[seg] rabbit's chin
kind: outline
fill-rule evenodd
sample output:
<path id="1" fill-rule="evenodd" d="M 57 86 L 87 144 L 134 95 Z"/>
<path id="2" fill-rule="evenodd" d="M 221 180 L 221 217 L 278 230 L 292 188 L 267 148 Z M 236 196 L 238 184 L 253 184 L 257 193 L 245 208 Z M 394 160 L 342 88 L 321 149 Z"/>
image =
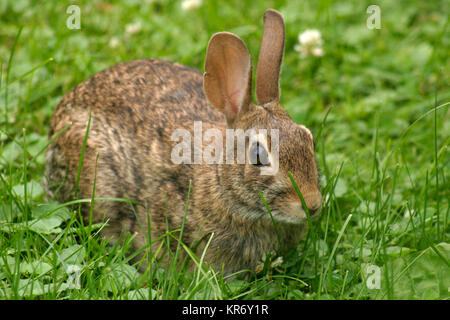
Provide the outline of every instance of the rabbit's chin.
<path id="1" fill-rule="evenodd" d="M 292 224 L 303 224 L 307 222 L 307 217 L 304 209 L 299 203 L 295 201 L 296 202 L 288 202 L 278 209 L 271 212 L 273 217 L 275 221 L 283 223 Z M 314 214 L 313 218 L 317 217 Z"/>
<path id="2" fill-rule="evenodd" d="M 276 212 L 272 212 L 273 217 L 276 223 L 280 223 L 294 225 L 301 225 L 307 223 L 307 219 L 305 214 L 305 218 L 288 215 L 284 212 L 280 212 L 274 211 Z"/>
<path id="3" fill-rule="evenodd" d="M 275 223 L 281 224 L 300 225 L 307 223 L 307 218 L 303 208 L 293 207 L 295 208 L 290 208 L 281 210 L 277 209 L 272 209 L 271 212 L 272 217 L 270 215 L 265 208 L 261 208 L 261 211 L 255 211 L 251 212 L 247 211 L 241 211 L 241 214 L 247 219 L 254 221 L 264 221 L 265 223 L 272 224 L 272 218 L 275 220 Z"/>
<path id="4" fill-rule="evenodd" d="M 307 218 L 305 213 L 302 208 L 301 210 L 296 210 L 296 212 L 290 211 L 284 211 L 274 210 L 271 212 L 272 216 L 276 223 L 291 224 L 296 224 L 300 225 L 305 223 L 307 222 Z"/>

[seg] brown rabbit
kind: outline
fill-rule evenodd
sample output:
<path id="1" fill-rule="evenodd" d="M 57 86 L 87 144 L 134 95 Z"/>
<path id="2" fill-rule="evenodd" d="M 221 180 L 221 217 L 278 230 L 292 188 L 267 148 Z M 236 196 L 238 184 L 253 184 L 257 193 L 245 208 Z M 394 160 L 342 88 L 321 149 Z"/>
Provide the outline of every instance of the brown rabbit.
<path id="1" fill-rule="evenodd" d="M 75 184 L 83 142 L 91 112 L 91 123 L 79 183 L 78 198 L 91 198 L 95 179 L 95 198 L 122 198 L 134 200 L 142 204 L 132 207 L 129 203 L 113 201 L 95 201 L 93 216 L 94 222 L 109 220 L 103 234 L 116 239 L 123 232 L 137 233 L 134 245 L 141 248 L 149 242 L 147 226 L 151 226 L 151 238 L 156 239 L 166 232 L 166 225 L 171 231 L 181 227 L 185 215 L 183 242 L 190 246 L 200 239 L 212 237 L 205 256 L 206 261 L 228 273 L 243 269 L 254 269 L 264 255 L 269 252 L 283 253 L 297 244 L 307 225 L 306 213 L 287 174 L 291 172 L 299 187 L 311 215 L 317 217 L 321 204 L 313 137 L 308 129 L 293 122 L 286 111 L 279 105 L 279 76 L 284 47 L 284 20 L 277 11 L 269 9 L 264 14 L 264 33 L 256 73 L 256 96 L 258 104 L 251 102 L 252 68 L 251 58 L 245 43 L 236 35 L 225 32 L 214 34 L 208 45 L 204 75 L 197 70 L 175 63 L 151 59 L 138 60 L 119 64 L 96 74 L 70 91 L 58 105 L 51 121 L 50 137 L 54 137 L 70 124 L 57 138 L 47 152 L 47 172 L 49 193 L 61 202 L 71 201 L 75 194 Z M 172 152 L 180 142 L 172 137 L 175 130 L 180 129 L 195 136 L 194 121 L 201 121 L 203 130 L 213 129 L 222 134 L 224 144 L 226 134 L 232 129 L 267 129 L 278 134 L 280 142 L 273 146 L 272 136 L 252 144 L 246 139 L 246 157 L 256 156 L 256 161 L 246 161 L 242 164 L 216 163 L 174 163 Z M 261 174 L 261 168 L 274 165 L 271 161 L 276 162 L 278 170 L 272 174 Z M 272 220 L 259 194 L 260 190 L 272 212 Z M 90 204 L 82 208 L 85 219 L 89 218 Z M 278 148 L 278 158 L 268 148 Z M 185 208 L 189 193 L 190 198 L 186 215 Z M 202 244 L 198 249 L 200 253 L 205 248 Z M 187 192 L 191 181 L 191 192 Z"/>

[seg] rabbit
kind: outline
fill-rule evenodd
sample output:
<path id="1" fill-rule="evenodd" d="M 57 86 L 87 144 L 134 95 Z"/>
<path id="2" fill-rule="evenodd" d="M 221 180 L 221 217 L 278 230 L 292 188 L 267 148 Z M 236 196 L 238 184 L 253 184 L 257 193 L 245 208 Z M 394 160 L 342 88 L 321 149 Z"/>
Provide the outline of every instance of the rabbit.
<path id="1" fill-rule="evenodd" d="M 281 13 L 269 8 L 264 15 L 264 30 L 256 71 L 255 87 L 256 105 L 252 100 L 252 62 L 247 46 L 237 35 L 227 32 L 219 32 L 212 36 L 207 46 L 204 75 L 198 70 L 176 63 L 154 59 L 144 59 L 121 63 L 98 73 L 75 87 L 63 97 L 56 108 L 50 124 L 49 138 L 53 140 L 46 154 L 47 189 L 50 196 L 63 203 L 78 198 L 91 198 L 94 191 L 96 198 L 120 198 L 135 201 L 139 204 L 104 200 L 95 200 L 92 217 L 94 222 L 107 221 L 108 225 L 102 231 L 105 238 L 116 239 L 128 232 L 135 235 L 133 242 L 134 249 L 142 248 L 152 241 L 151 247 L 156 250 L 160 242 L 153 241 L 170 230 L 182 229 L 182 242 L 189 246 L 197 245 L 197 254 L 204 254 L 204 262 L 228 274 L 243 270 L 254 270 L 266 253 L 273 252 L 282 255 L 297 245 L 308 226 L 306 213 L 287 173 L 290 172 L 297 183 L 312 219 L 318 218 L 321 207 L 318 166 L 315 159 L 313 134 L 306 127 L 295 123 L 279 103 L 280 97 L 279 79 L 285 39 L 285 26 Z M 180 128 L 193 135 L 195 121 L 201 121 L 203 130 L 212 128 L 226 136 L 227 130 L 276 129 L 279 135 L 278 150 L 278 170 L 272 174 L 261 175 L 261 169 L 269 164 L 258 161 L 265 156 L 274 159 L 269 138 L 245 149 L 258 157 L 256 162 L 232 163 L 174 163 L 171 157 L 172 151 L 179 141 L 173 139 L 173 132 Z M 77 191 L 75 188 L 80 156 L 90 118 L 90 124 Z M 90 220 L 90 204 L 83 204 L 82 211 L 85 221 Z M 271 211 L 270 215 L 259 193 L 260 191 Z"/>

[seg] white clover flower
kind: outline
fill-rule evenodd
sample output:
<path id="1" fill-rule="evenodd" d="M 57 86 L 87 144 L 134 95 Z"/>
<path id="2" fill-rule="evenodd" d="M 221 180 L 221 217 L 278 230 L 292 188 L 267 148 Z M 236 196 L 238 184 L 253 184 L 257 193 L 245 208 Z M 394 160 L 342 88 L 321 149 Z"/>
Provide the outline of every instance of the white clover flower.
<path id="1" fill-rule="evenodd" d="M 112 37 L 109 42 L 109 47 L 113 48 L 113 49 L 118 47 L 120 43 L 118 38 L 116 37 Z"/>
<path id="2" fill-rule="evenodd" d="M 413 216 L 415 213 L 414 209 L 408 210 L 410 209 L 406 209 L 404 215 L 405 218 L 409 218 Z"/>
<path id="3" fill-rule="evenodd" d="M 279 266 L 283 263 L 283 259 L 282 256 L 277 257 L 271 264 L 271 267 L 274 268 L 278 267 Z"/>
<path id="4" fill-rule="evenodd" d="M 313 29 L 309 29 L 299 35 L 299 41 L 301 45 L 313 47 L 320 46 L 322 45 L 322 41 L 320 32 L 317 30 Z"/>
<path id="5" fill-rule="evenodd" d="M 66 273 L 68 274 L 79 273 L 77 272 L 81 271 L 81 267 L 79 265 L 75 265 L 71 264 L 69 265 L 67 265 L 66 269 Z"/>
<path id="6" fill-rule="evenodd" d="M 294 47 L 294 50 L 300 52 L 302 59 L 310 55 L 317 57 L 323 56 L 324 52 L 322 48 L 322 42 L 321 35 L 320 31 L 313 29 L 309 29 L 298 35 L 299 44 Z"/>
<path id="7" fill-rule="evenodd" d="M 201 6 L 202 4 L 202 0 L 184 0 L 181 5 L 182 9 L 185 11 L 187 11 L 195 9 Z"/>
<path id="8" fill-rule="evenodd" d="M 128 35 L 132 35 L 138 33 L 142 28 L 141 24 L 138 21 L 137 23 L 127 24 L 125 27 L 125 34 Z"/>
<path id="9" fill-rule="evenodd" d="M 312 54 L 312 55 L 316 57 L 320 57 L 324 55 L 323 49 L 319 47 L 314 48 L 311 52 Z"/>

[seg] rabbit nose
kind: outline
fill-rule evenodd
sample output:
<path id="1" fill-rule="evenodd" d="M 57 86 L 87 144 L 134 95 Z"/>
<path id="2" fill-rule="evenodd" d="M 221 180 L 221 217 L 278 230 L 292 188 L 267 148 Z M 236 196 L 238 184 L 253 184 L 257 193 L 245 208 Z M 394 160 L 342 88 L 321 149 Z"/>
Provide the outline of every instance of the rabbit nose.
<path id="1" fill-rule="evenodd" d="M 314 208 L 308 209 L 309 213 L 311 217 L 315 217 L 317 214 L 318 213 L 320 212 L 321 207 L 316 207 L 318 208 Z"/>
<path id="2" fill-rule="evenodd" d="M 307 206 L 309 212 L 311 216 L 315 216 L 316 214 L 320 212 L 322 199 L 322 195 L 318 192 L 312 192 L 314 193 L 309 193 L 305 195 L 304 194 L 304 199 Z"/>

